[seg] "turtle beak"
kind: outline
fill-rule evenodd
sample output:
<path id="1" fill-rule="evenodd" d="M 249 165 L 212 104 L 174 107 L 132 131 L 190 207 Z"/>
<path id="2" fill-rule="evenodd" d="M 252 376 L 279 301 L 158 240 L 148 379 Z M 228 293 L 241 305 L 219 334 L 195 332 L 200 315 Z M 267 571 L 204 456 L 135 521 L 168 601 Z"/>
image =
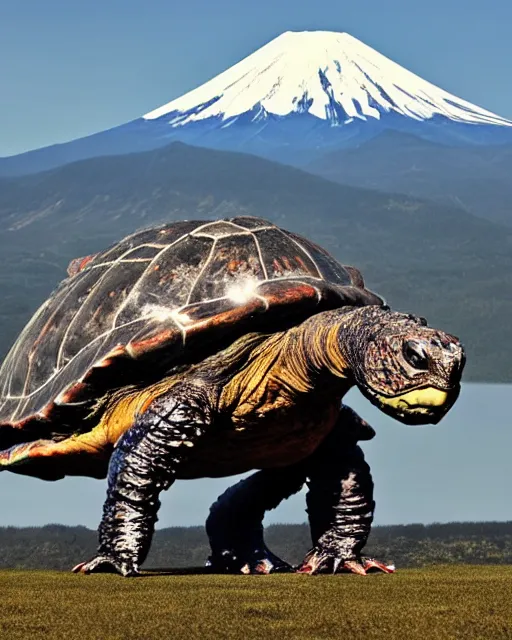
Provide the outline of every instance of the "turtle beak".
<path id="1" fill-rule="evenodd" d="M 402 394 L 390 397 L 374 393 L 368 395 L 371 402 L 377 406 L 385 413 L 405 424 L 410 425 L 436 424 L 440 422 L 456 401 L 460 392 L 460 383 L 449 390 L 428 386 L 412 390 Z"/>

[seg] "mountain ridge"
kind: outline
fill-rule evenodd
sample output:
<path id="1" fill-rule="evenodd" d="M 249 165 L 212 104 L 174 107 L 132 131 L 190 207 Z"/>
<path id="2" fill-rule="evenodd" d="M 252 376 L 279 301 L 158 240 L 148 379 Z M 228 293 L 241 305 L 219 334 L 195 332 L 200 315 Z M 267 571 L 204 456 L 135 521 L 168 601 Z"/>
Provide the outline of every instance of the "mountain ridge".
<path id="1" fill-rule="evenodd" d="M 468 349 L 467 380 L 512 381 L 511 355 L 512 327 L 505 319 L 512 316 L 512 230 L 465 213 L 462 209 L 431 203 L 416 198 L 346 187 L 293 168 L 247 154 L 204 149 L 173 143 L 166 148 L 138 154 L 84 160 L 40 174 L 2 180 L 0 191 L 0 292 L 5 303 L 0 311 L 0 353 L 5 353 L 24 324 L 64 275 L 70 259 L 96 252 L 141 227 L 181 219 L 209 219 L 244 214 L 260 216 L 317 241 L 342 262 L 361 268 L 368 286 L 384 296 L 394 308 L 426 316 L 432 325 L 438 325 L 462 338 Z M 504 348 L 495 350 L 496 339 Z"/>
<path id="2" fill-rule="evenodd" d="M 512 227 L 512 214 L 510 208 L 512 197 L 512 187 L 509 177 L 512 171 L 512 144 L 469 147 L 437 144 L 402 132 L 387 131 L 351 149 L 341 149 L 329 152 L 308 162 L 296 164 L 307 171 L 342 184 L 425 199 L 462 208 L 469 213 L 497 223 Z"/>

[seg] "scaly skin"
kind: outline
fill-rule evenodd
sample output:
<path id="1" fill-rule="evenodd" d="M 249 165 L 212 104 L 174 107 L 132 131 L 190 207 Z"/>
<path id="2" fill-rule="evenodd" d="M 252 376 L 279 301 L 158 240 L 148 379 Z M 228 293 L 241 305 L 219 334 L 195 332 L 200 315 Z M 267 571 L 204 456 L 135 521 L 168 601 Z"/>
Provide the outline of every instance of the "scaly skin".
<path id="1" fill-rule="evenodd" d="M 76 566 L 73 571 L 82 573 L 103 572 L 117 572 L 126 577 L 136 576 L 149 551 L 160 504 L 158 497 L 160 492 L 169 488 L 175 480 L 177 469 L 188 457 L 210 421 L 208 405 L 199 391 L 180 384 L 173 390 L 173 394 L 156 399 L 141 417 L 136 426 L 125 432 L 117 446 L 111 459 L 109 469 L 107 499 L 104 505 L 102 521 L 99 530 L 99 548 L 96 556 L 89 561 Z"/>
<path id="2" fill-rule="evenodd" d="M 107 566 L 125 575 L 135 575 L 149 548 L 158 506 L 158 494 L 176 479 L 237 473 L 260 467 L 286 467 L 309 458 L 332 429 L 338 417 L 341 398 L 354 383 L 376 406 L 409 424 L 438 422 L 457 398 L 464 359 L 463 349 L 456 338 L 427 327 L 419 319 L 376 306 L 324 312 L 289 330 L 269 336 L 246 336 L 224 351 L 178 375 L 158 383 L 158 397 L 146 407 L 116 445 L 109 472 L 109 486 L 100 533 L 98 556 L 78 569 L 87 573 Z M 317 547 L 302 568 L 315 573 L 332 560 L 335 570 L 342 564 L 354 568 L 367 537 L 373 515 L 372 483 L 366 463 L 355 447 L 342 471 L 333 471 L 337 464 L 308 469 L 310 488 L 308 506 L 314 526 L 318 528 Z M 110 420 L 122 424 L 116 417 L 116 401 L 110 411 Z M 328 515 L 335 517 L 328 528 L 321 524 L 329 520 Z M 151 387 L 139 392 L 151 397 Z"/>
<path id="3" fill-rule="evenodd" d="M 375 431 L 349 407 L 342 406 L 339 418 L 331 434 L 309 458 L 291 467 L 259 471 L 226 490 L 212 506 L 206 525 L 212 551 L 207 566 L 215 573 L 261 573 L 290 572 L 295 570 L 271 552 L 265 544 L 263 536 L 263 520 L 265 512 L 278 506 L 280 502 L 301 489 L 306 482 L 309 488 L 307 500 L 313 547 L 297 570 L 302 573 L 335 572 L 348 571 L 363 574 L 369 569 L 391 572 L 385 564 L 360 557 L 370 531 L 374 507 L 372 479 L 361 449 L 355 444 L 359 440 L 367 440 L 374 437 Z"/>

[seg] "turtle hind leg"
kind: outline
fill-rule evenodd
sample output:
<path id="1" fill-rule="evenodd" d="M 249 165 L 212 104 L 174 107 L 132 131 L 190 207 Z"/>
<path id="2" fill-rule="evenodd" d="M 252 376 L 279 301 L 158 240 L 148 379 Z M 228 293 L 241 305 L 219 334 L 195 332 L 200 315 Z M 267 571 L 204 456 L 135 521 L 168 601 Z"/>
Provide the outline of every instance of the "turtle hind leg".
<path id="1" fill-rule="evenodd" d="M 97 434 L 93 431 L 89 433 L 71 437 L 60 441 L 42 439 L 18 444 L 0 451 L 0 471 L 7 470 L 14 473 L 31 476 L 46 480 L 58 480 L 68 475 L 82 475 L 97 478 L 102 478 L 106 477 L 110 452 L 108 445 L 100 440 Z"/>
<path id="2" fill-rule="evenodd" d="M 330 563 L 334 571 L 347 570 L 356 573 L 366 573 L 374 569 L 390 573 L 390 568 L 375 560 L 359 559 L 358 553 L 366 542 L 373 517 L 373 483 L 362 453 L 355 443 L 360 440 L 370 440 L 375 434 L 374 430 L 348 406 L 342 404 L 338 419 L 331 433 L 310 457 L 290 467 L 262 470 L 232 486 L 212 505 L 206 526 L 212 552 L 206 565 L 212 572 L 231 573 L 270 573 L 291 570 L 290 566 L 272 554 L 264 543 L 262 522 L 266 511 L 275 508 L 282 501 L 298 491 L 307 480 L 309 488 L 308 511 L 314 547 L 298 570 L 304 573 L 316 573 L 323 569 L 323 565 Z M 354 485 L 347 484 L 345 492 L 342 482 L 354 479 Z M 335 554 L 327 546 L 328 539 L 335 548 Z M 353 537 L 354 529 L 359 535 Z"/>
<path id="3" fill-rule="evenodd" d="M 292 466 L 278 469 L 266 469 L 257 472 L 227 489 L 212 506 L 206 524 L 206 528 L 212 552 L 205 566 L 213 573 L 230 573 L 263 574 L 285 572 L 292 572 L 293 568 L 270 551 L 264 542 L 263 527 L 263 519 L 266 511 L 277 507 L 281 501 L 298 492 L 306 482 L 306 470 L 302 462 Z"/>

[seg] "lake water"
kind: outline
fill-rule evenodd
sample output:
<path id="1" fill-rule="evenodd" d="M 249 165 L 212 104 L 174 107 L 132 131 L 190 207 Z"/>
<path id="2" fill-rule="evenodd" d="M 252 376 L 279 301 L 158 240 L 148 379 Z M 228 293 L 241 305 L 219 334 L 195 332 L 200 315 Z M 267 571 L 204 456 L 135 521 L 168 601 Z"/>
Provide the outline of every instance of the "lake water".
<path id="1" fill-rule="evenodd" d="M 511 417 L 512 385 L 465 384 L 458 402 L 447 417 L 437 426 L 409 427 L 398 423 L 379 412 L 354 390 L 345 400 L 373 425 L 378 433 L 374 440 L 362 444 L 372 469 L 377 503 L 376 524 L 485 520 L 512 520 L 512 422 Z M 81 524 L 95 529 L 100 521 L 106 485 L 105 481 L 77 478 L 71 478 L 51 483 L 3 472 L 0 476 L 0 526 L 11 525 L 24 526 L 57 523 L 73 525 Z M 164 495 L 158 527 L 203 524 L 210 504 L 235 478 L 178 482 Z M 266 522 L 305 522 L 304 495 L 297 494 L 268 515 Z"/>

